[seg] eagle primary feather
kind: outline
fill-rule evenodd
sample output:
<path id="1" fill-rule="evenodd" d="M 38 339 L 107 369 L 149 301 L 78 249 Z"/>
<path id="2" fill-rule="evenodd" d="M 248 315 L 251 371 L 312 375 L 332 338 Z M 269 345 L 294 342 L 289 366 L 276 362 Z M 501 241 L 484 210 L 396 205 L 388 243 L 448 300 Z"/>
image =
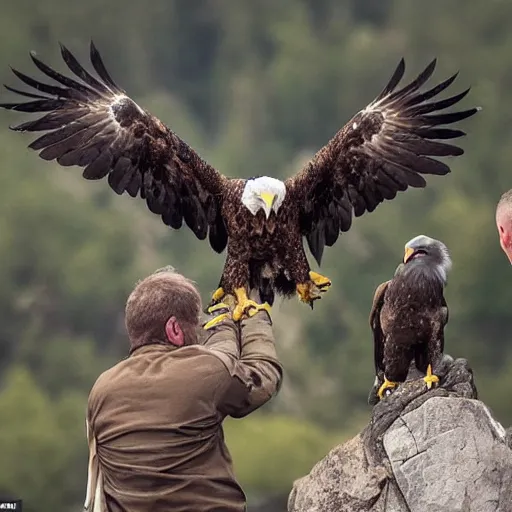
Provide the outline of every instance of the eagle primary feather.
<path id="1" fill-rule="evenodd" d="M 37 92 L 26 92 L 7 86 L 8 90 L 31 100 L 0 104 L 2 108 L 29 113 L 43 113 L 42 117 L 11 128 L 23 132 L 47 132 L 29 144 L 43 160 L 56 160 L 61 166 L 82 166 L 85 180 L 105 179 L 114 192 L 144 199 L 149 209 L 173 229 L 181 228 L 184 221 L 200 241 L 207 238 L 213 250 L 220 253 L 227 247 L 227 257 L 216 297 L 226 293 L 235 294 L 239 303 L 247 300 L 243 288 L 258 286 L 264 299 L 272 304 L 275 292 L 287 297 L 296 291 L 301 299 L 311 305 L 330 284 L 328 279 L 311 272 L 303 246 L 304 237 L 319 265 L 325 246 L 335 245 L 340 233 L 350 230 L 353 218 L 372 211 L 385 200 L 390 200 L 409 187 L 425 187 L 424 174 L 444 175 L 450 171 L 448 165 L 430 157 L 463 155 L 463 149 L 441 141 L 462 136 L 464 132 L 442 126 L 471 117 L 478 109 L 442 114 L 436 113 L 459 102 L 469 90 L 440 101 L 429 101 L 452 84 L 456 75 L 424 92 L 418 91 L 434 72 L 435 60 L 411 83 L 397 90 L 406 68 L 403 58 L 387 85 L 373 102 L 354 116 L 314 157 L 301 172 L 285 181 L 277 210 L 275 190 L 260 191 L 268 178 L 262 177 L 253 189 L 260 192 L 256 198 L 246 190 L 248 180 L 226 178 L 206 162 L 176 134 L 158 119 L 135 103 L 111 78 L 95 46 L 91 41 L 90 59 L 98 79 L 86 71 L 68 49 L 61 45 L 61 57 L 77 79 L 62 75 L 31 54 L 32 61 L 41 72 L 57 83 L 49 85 L 13 69 L 14 75 Z"/>

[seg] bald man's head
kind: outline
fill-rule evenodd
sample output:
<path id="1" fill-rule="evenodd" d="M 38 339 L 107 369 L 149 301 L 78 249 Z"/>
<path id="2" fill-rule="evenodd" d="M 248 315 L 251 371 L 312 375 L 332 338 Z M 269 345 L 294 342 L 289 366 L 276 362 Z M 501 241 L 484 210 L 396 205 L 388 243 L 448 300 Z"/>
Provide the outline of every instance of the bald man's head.
<path id="1" fill-rule="evenodd" d="M 511 264 L 512 264 L 512 189 L 502 195 L 498 203 L 496 210 L 496 224 L 499 234 L 500 244 Z"/>
<path id="2" fill-rule="evenodd" d="M 202 308 L 200 294 L 193 282 L 174 271 L 173 267 L 164 267 L 138 283 L 128 298 L 125 311 L 125 322 L 132 349 L 144 345 L 155 342 L 164 342 L 168 341 L 166 326 L 170 318 L 175 318 L 184 334 L 184 343 L 187 345 L 195 343 L 197 339 L 197 329 Z"/>

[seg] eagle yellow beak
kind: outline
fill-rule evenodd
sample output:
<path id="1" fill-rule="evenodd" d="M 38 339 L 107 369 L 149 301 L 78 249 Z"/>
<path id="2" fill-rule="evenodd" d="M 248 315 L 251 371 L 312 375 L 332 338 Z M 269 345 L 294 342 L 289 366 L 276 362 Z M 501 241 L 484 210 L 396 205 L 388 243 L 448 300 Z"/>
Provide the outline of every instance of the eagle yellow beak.
<path id="1" fill-rule="evenodd" d="M 268 209 L 270 210 L 273 204 L 276 195 L 268 192 L 261 192 L 260 195 Z"/>
<path id="2" fill-rule="evenodd" d="M 411 248 L 406 246 L 405 251 L 403 262 L 406 263 L 409 259 L 414 253 L 415 252 L 414 249 Z"/>

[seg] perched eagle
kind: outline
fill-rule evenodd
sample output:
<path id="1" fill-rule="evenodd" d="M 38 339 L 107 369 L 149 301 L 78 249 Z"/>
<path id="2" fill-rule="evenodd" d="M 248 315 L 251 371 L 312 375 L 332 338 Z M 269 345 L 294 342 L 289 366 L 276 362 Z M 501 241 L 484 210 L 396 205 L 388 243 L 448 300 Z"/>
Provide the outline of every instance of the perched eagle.
<path id="1" fill-rule="evenodd" d="M 444 328 L 448 321 L 448 309 L 443 293 L 447 282 L 447 274 L 452 266 L 447 247 L 441 242 L 420 234 L 405 245 L 405 254 L 403 262 L 398 266 L 393 279 L 381 284 L 376 290 L 370 315 L 370 322 L 374 339 L 374 357 L 377 383 L 383 375 L 384 381 L 378 391 L 379 398 L 406 380 L 410 365 L 413 360 L 417 369 L 427 375 L 424 379 L 430 389 L 433 383 L 438 381 L 438 377 L 432 374 L 432 366 L 438 363 L 444 351 Z"/>
<path id="2" fill-rule="evenodd" d="M 15 75 L 36 92 L 25 92 L 6 86 L 8 90 L 29 98 L 26 102 L 0 104 L 5 109 L 34 113 L 44 113 L 43 117 L 10 128 L 22 132 L 47 132 L 29 145 L 45 160 L 56 160 L 61 166 L 81 166 L 86 180 L 106 179 L 115 193 L 144 198 L 150 211 L 160 216 L 166 225 L 179 230 L 184 220 L 200 241 L 207 237 L 213 250 L 220 253 L 227 247 L 227 255 L 218 290 L 213 294 L 211 305 L 218 303 L 227 293 L 236 297 L 235 320 L 251 309 L 273 305 L 275 292 L 288 298 L 296 292 L 301 300 L 311 305 L 331 284 L 329 279 L 311 271 L 303 245 L 304 237 L 319 265 L 325 246 L 333 246 L 341 232 L 349 230 L 353 218 L 372 211 L 385 200 L 390 200 L 409 187 L 425 187 L 424 174 L 446 175 L 450 167 L 430 157 L 458 156 L 464 154 L 461 148 L 438 140 L 457 138 L 466 134 L 461 130 L 442 127 L 472 116 L 479 108 L 449 113 L 436 113 L 459 102 L 470 90 L 442 100 L 432 99 L 452 84 L 457 73 L 429 90 L 418 92 L 435 70 L 435 59 L 411 84 L 396 90 L 406 68 L 402 59 L 387 85 L 374 101 L 352 118 L 314 157 L 300 173 L 284 181 L 265 176 L 248 179 L 227 178 L 207 163 L 175 133 L 155 117 L 136 104 L 111 78 L 95 46 L 91 43 L 90 60 L 99 78 L 93 77 L 63 45 L 61 51 L 64 61 L 79 80 L 64 76 L 48 66 L 31 53 L 34 64 L 57 84 L 43 83 L 13 69 Z M 264 304 L 259 306 L 247 298 L 248 287 L 259 288 Z"/>

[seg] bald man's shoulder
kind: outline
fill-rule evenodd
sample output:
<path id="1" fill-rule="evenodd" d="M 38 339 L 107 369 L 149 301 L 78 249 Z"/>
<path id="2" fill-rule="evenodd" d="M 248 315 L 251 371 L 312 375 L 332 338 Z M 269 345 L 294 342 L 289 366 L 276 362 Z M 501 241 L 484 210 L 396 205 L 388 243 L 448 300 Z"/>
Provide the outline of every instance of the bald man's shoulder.
<path id="1" fill-rule="evenodd" d="M 90 401 L 102 402 L 108 399 L 108 395 L 117 396 L 130 396 L 133 389 L 141 386 L 172 390 L 179 388 L 181 393 L 192 392 L 199 380 L 207 388 L 222 385 L 227 385 L 232 376 L 234 361 L 224 353 L 209 349 L 200 345 L 192 345 L 168 350 L 162 345 L 148 346 L 141 348 L 102 373 L 93 384 L 89 396 Z"/>

